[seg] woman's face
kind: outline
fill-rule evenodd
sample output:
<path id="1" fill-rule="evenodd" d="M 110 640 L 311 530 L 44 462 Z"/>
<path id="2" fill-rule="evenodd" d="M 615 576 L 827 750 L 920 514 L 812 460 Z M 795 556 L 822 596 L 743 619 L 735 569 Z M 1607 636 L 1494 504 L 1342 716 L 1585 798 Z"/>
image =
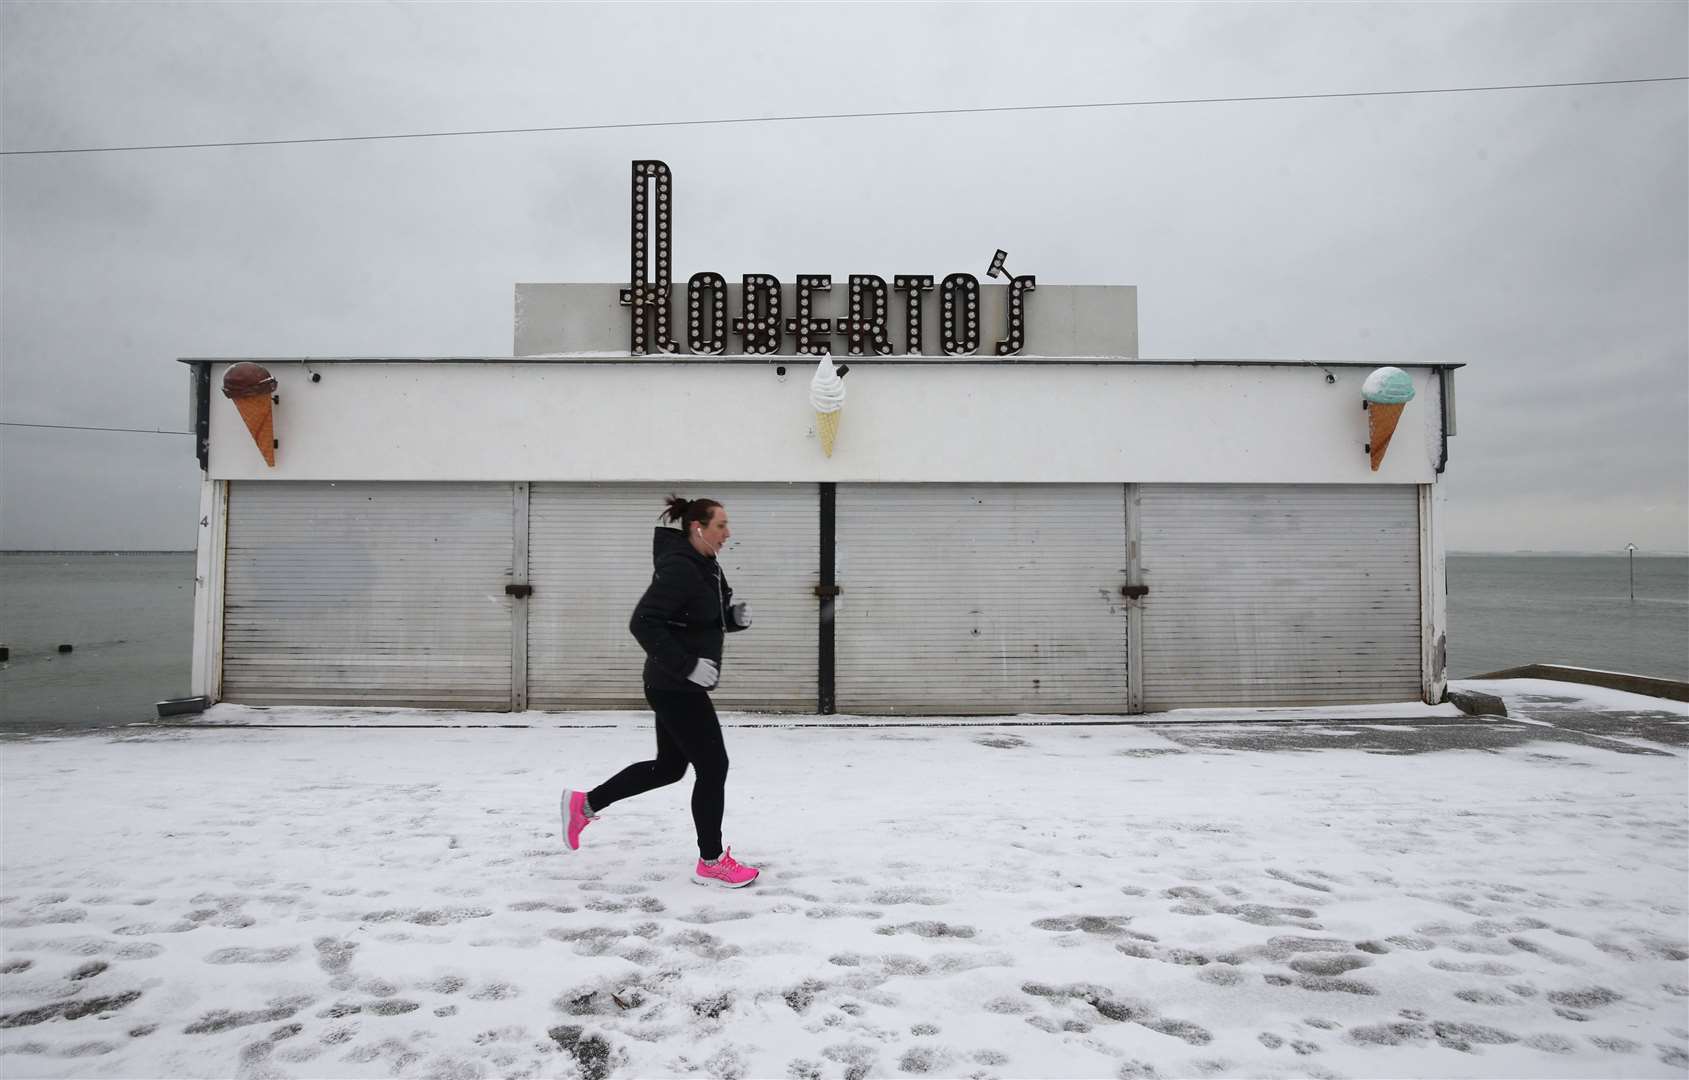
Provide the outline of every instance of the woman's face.
<path id="1" fill-rule="evenodd" d="M 731 535 L 725 506 L 712 508 L 711 520 L 707 523 L 694 523 L 691 540 L 694 546 L 700 553 L 711 556 L 717 555 Z"/>

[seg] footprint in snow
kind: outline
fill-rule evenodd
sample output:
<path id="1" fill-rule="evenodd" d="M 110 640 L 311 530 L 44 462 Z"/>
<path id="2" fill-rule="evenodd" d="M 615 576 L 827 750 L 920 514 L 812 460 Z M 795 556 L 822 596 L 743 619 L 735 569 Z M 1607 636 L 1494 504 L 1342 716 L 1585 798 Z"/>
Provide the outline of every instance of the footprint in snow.
<path id="1" fill-rule="evenodd" d="M 1125 925 L 1131 922 L 1132 916 L 1073 915 L 1069 916 L 1040 918 L 1032 923 L 1035 928 L 1055 932 L 1082 931 L 1086 933 L 1107 936 L 1116 936 L 1121 934 Z"/>
<path id="2" fill-rule="evenodd" d="M 951 938 L 970 939 L 974 937 L 976 932 L 971 926 L 953 925 L 938 921 L 918 921 L 893 926 L 889 925 L 876 928 L 875 933 L 880 935 L 891 936 L 905 933 L 927 938 Z"/>
<path id="3" fill-rule="evenodd" d="M 438 909 L 390 909 L 367 913 L 360 917 L 364 922 L 379 923 L 399 921 L 425 926 L 440 926 L 475 919 L 490 917 L 493 913 L 490 909 L 479 907 L 453 907 Z"/>
<path id="4" fill-rule="evenodd" d="M 1520 974 L 1520 970 L 1511 966 L 1489 961 L 1465 962 L 1438 959 L 1430 962 L 1429 966 L 1434 969 L 1465 974 L 1480 974 L 1498 977 L 1514 976 Z"/>
<path id="5" fill-rule="evenodd" d="M 564 914 L 572 913 L 579 910 L 572 906 L 541 900 L 517 901 L 508 905 L 509 910 L 521 912 L 548 911 Z"/>
<path id="6" fill-rule="evenodd" d="M 315 940 L 314 946 L 318 954 L 318 964 L 325 973 L 338 974 L 347 970 L 355 953 L 359 946 L 356 942 L 344 941 L 329 937 L 320 937 Z"/>
<path id="7" fill-rule="evenodd" d="M 145 936 L 157 934 L 169 934 L 190 932 L 199 928 L 200 924 L 188 921 L 180 921 L 175 923 L 167 924 L 150 923 L 129 925 L 113 929 L 111 933 L 127 936 Z"/>
<path id="8" fill-rule="evenodd" d="M 872 920 L 881 918 L 883 913 L 870 909 L 849 909 L 833 905 L 827 905 L 820 907 L 806 909 L 804 913 L 806 917 L 814 919 L 855 918 Z"/>
<path id="9" fill-rule="evenodd" d="M 1266 945 L 1243 950 L 1245 954 L 1259 956 L 1269 960 L 1281 962 L 1289 960 L 1294 954 L 1307 952 L 1338 953 L 1348 952 L 1354 947 L 1352 943 L 1337 938 L 1288 935 L 1279 935 L 1269 939 Z"/>
<path id="10" fill-rule="evenodd" d="M 1205 954 L 1179 947 L 1164 947 L 1139 941 L 1130 941 L 1115 945 L 1115 950 L 1131 958 L 1153 960 L 1174 965 L 1200 967 L 1213 963 L 1213 959 Z"/>
<path id="11" fill-rule="evenodd" d="M 905 1051 L 899 1059 L 898 1066 L 902 1072 L 919 1075 L 947 1072 L 954 1059 L 948 1051 L 936 1047 L 918 1046 Z"/>
<path id="12" fill-rule="evenodd" d="M 300 1010 L 312 1004 L 314 999 L 307 996 L 295 996 L 284 998 L 273 999 L 268 1007 L 255 1010 L 212 1010 L 182 1029 L 185 1034 L 212 1034 L 243 1026 L 287 1020 Z"/>
<path id="13" fill-rule="evenodd" d="M 1590 1036 L 1589 1041 L 1598 1048 L 1610 1053 L 1621 1054 L 1632 1054 L 1640 1052 L 1643 1048 L 1641 1043 L 1622 1037 L 1612 1037 Z"/>
<path id="14" fill-rule="evenodd" d="M 85 909 L 53 907 L 0 919 L 0 927 L 9 928 L 24 928 L 34 926 L 78 923 L 84 921 L 88 915 Z"/>
<path id="15" fill-rule="evenodd" d="M 1555 1034 L 1538 1034 L 1521 1039 L 1523 1045 L 1543 1052 L 1557 1054 L 1569 1054 L 1575 1052 L 1577 1045 L 1574 1041 L 1566 1037 Z"/>
<path id="16" fill-rule="evenodd" d="M 1482 989 L 1473 988 L 1456 991 L 1454 996 L 1458 999 L 1475 1004 L 1498 1006 L 1516 1006 L 1522 1003 L 1518 998 Z"/>
<path id="17" fill-rule="evenodd" d="M 1289 967 L 1300 974 L 1322 976 L 1338 976 L 1357 969 L 1370 966 L 1373 962 L 1363 956 L 1327 954 L 1322 953 L 1313 955 L 1299 955 L 1290 960 Z"/>
<path id="18" fill-rule="evenodd" d="M 206 955 L 204 959 L 206 963 L 219 965 L 236 964 L 266 964 L 281 963 L 293 958 L 300 951 L 294 945 L 265 948 L 233 947 L 216 950 Z"/>
<path id="19" fill-rule="evenodd" d="M 720 922 L 746 920 L 754 917 L 751 911 L 738 911 L 704 908 L 696 908 L 686 914 L 675 916 L 677 921 L 695 924 L 706 925 Z"/>
<path id="20" fill-rule="evenodd" d="M 363 1010 L 368 1014 L 379 1016 L 395 1016 L 417 1011 L 420 1007 L 419 1003 L 403 999 L 389 998 L 370 1003 Z"/>
<path id="21" fill-rule="evenodd" d="M 1316 871 L 1310 871 L 1299 877 L 1295 876 L 1283 871 L 1273 868 L 1266 871 L 1266 875 L 1304 889 L 1326 893 L 1333 892 L 1331 886 L 1310 879 L 1314 876 L 1319 876 L 1329 880 L 1334 880 L 1328 875 L 1320 874 Z"/>
<path id="22" fill-rule="evenodd" d="M 910 904 L 929 906 L 941 906 L 948 901 L 947 897 L 921 889 L 906 887 L 896 887 L 879 890 L 870 897 L 872 903 L 891 905 Z"/>
<path id="23" fill-rule="evenodd" d="M 1599 985 L 1579 989 L 1550 991 L 1547 995 L 1549 1001 L 1557 1005 L 1579 1009 L 1588 1009 L 1597 1008 L 1623 1000 L 1623 995 Z"/>
<path id="24" fill-rule="evenodd" d="M 452 995 L 462 990 L 467 983 L 465 977 L 455 974 L 445 974 L 418 985 L 420 989 L 443 995 Z"/>
<path id="25" fill-rule="evenodd" d="M 743 951 L 739 946 L 724 944 L 719 938 L 700 930 L 685 930 L 672 935 L 664 940 L 664 944 L 680 948 L 710 960 L 721 960 L 738 954 Z"/>
<path id="26" fill-rule="evenodd" d="M 1378 990 L 1371 985 L 1347 978 L 1306 975 L 1292 981 L 1298 988 L 1318 992 L 1335 992 L 1363 996 L 1377 996 Z M 1292 980 L 1287 980 L 1274 985 L 1288 985 Z"/>

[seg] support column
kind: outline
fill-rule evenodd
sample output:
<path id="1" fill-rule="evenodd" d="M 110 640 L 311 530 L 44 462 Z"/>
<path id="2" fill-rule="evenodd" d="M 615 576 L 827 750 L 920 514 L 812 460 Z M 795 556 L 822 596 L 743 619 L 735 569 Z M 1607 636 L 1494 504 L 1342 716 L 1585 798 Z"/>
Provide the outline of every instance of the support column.
<path id="1" fill-rule="evenodd" d="M 220 699 L 222 668 L 229 486 L 227 481 L 202 478 L 196 546 L 194 609 L 194 639 L 190 693 L 195 696 L 206 696 L 214 702 Z"/>

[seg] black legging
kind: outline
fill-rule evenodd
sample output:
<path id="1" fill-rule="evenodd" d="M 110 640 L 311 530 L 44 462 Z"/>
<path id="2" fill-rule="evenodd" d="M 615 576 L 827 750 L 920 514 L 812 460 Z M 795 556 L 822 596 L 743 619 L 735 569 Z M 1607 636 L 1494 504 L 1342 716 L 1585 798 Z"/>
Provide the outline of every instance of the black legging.
<path id="1" fill-rule="evenodd" d="M 695 779 L 691 802 L 701 859 L 715 859 L 722 853 L 721 827 L 725 783 L 729 762 L 716 713 L 708 693 L 646 689 L 646 697 L 656 714 L 657 758 L 632 764 L 586 795 L 594 812 L 635 795 L 680 781 L 689 762 L 694 767 Z"/>

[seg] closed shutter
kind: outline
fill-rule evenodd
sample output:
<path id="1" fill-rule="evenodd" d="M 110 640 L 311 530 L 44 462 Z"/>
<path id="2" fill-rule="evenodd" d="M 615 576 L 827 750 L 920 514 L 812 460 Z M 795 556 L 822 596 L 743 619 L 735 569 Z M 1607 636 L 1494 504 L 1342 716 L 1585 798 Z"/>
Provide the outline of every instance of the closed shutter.
<path id="1" fill-rule="evenodd" d="M 1150 590 L 1144 601 L 1142 655 L 1145 708 L 1312 705 L 1326 703 L 1414 701 L 1422 696 L 1417 487 L 1400 485 L 1142 485 L 1139 508 L 1141 577 Z"/>
<path id="2" fill-rule="evenodd" d="M 1126 712 L 1126 621 L 1120 589 L 1126 582 L 1124 487 L 1117 485 L 840 484 L 836 493 L 837 580 L 842 589 L 835 611 L 837 708 L 842 713 L 964 714 Z"/>
<path id="3" fill-rule="evenodd" d="M 528 658 L 530 708 L 645 708 L 641 677 L 644 653 L 628 630 L 629 617 L 652 577 L 651 543 L 665 497 L 676 485 L 623 483 L 533 483 L 530 494 L 529 567 L 534 593 L 529 601 Z M 814 484 L 714 484 L 704 488 L 680 487 L 679 494 L 714 498 L 726 508 L 734 536 L 718 558 L 738 598 L 752 604 L 752 629 L 729 635 L 725 643 L 722 684 L 712 697 L 719 706 L 786 711 L 815 709 L 817 688 L 818 491 Z"/>
<path id="4" fill-rule="evenodd" d="M 513 550 L 513 492 L 507 483 L 231 482 L 229 488 L 223 683 L 224 700 L 253 704 L 381 705 L 506 711 L 512 704 L 512 602 L 503 589 L 511 579 Z"/>

